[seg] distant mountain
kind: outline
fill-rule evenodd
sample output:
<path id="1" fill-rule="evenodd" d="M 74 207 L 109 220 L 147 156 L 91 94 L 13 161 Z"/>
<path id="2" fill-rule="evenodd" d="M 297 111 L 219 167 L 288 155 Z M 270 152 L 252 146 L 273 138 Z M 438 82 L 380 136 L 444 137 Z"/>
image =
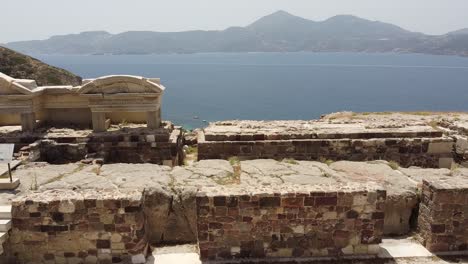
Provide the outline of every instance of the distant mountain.
<path id="1" fill-rule="evenodd" d="M 449 32 L 448 35 L 464 35 L 468 34 L 468 28 L 463 28 L 465 29 L 456 30 L 458 31 Z"/>
<path id="2" fill-rule="evenodd" d="M 3 47 L 0 47 L 0 72 L 8 75 L 14 78 L 21 79 L 31 79 L 36 80 L 36 82 L 39 86 L 58 85 L 79 85 L 81 82 L 81 77 L 75 75 L 65 70 L 48 65 L 38 60 Z"/>
<path id="3" fill-rule="evenodd" d="M 372 21 L 349 15 L 340 15 L 332 17 L 324 21 L 316 22 L 292 15 L 284 11 L 279 11 L 262 18 L 245 27 L 233 27 L 220 31 L 153 32 L 149 31 L 133 31 L 116 34 L 100 31 L 52 37 L 46 40 L 24 41 L 7 43 L 7 47 L 29 54 L 133 54 L 168 53 L 225 52 L 291 52 L 300 51 L 331 52 L 335 51 L 350 52 L 409 52 L 468 56 L 468 29 L 452 32 L 445 35 L 435 36 L 425 35 L 421 33 L 411 32 L 394 25 L 377 21 Z"/>

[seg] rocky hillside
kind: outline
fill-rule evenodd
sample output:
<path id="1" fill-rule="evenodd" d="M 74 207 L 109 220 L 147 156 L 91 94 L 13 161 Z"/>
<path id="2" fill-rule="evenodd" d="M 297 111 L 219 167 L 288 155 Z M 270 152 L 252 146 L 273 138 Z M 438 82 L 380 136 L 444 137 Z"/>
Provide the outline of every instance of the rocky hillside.
<path id="1" fill-rule="evenodd" d="M 79 85 L 81 82 L 81 77 L 75 75 L 65 70 L 48 65 L 36 59 L 3 47 L 0 47 L 0 72 L 1 72 L 15 78 L 22 79 L 31 79 L 35 80 L 39 86 L 58 85 Z"/>
<path id="2" fill-rule="evenodd" d="M 245 27 L 231 27 L 225 30 L 173 32 L 131 31 L 118 34 L 113 34 L 103 31 L 97 31 L 59 36 L 54 36 L 46 40 L 23 41 L 7 43 L 6 46 L 27 54 L 135 54 L 168 53 L 227 52 L 295 52 L 299 51 L 318 52 L 392 52 L 442 54 L 468 56 L 468 35 L 466 30 L 461 30 L 438 36 L 433 36 L 409 31 L 394 25 L 377 21 L 372 21 L 349 15 L 338 15 L 323 21 L 314 21 L 295 16 L 283 11 L 279 11 L 262 18 Z"/>

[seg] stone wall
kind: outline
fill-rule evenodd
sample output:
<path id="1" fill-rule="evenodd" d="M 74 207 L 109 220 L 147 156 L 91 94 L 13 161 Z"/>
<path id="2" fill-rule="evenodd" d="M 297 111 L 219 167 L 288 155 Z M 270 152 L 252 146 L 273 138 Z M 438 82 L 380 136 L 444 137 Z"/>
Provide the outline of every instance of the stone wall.
<path id="1" fill-rule="evenodd" d="M 199 138 L 198 151 L 198 159 L 227 159 L 234 156 L 244 159 L 270 158 L 275 159 L 293 158 L 299 160 L 346 160 L 355 161 L 378 160 L 385 160 L 394 161 L 404 167 L 415 166 L 439 168 L 437 167 L 450 167 L 453 159 L 453 139 L 446 137 L 441 137 L 437 138 L 383 138 L 361 139 L 310 139 L 270 140 L 226 141 L 208 141 Z"/>
<path id="2" fill-rule="evenodd" d="M 423 181 L 422 194 L 422 200 L 420 206 L 420 212 L 418 221 L 421 237 L 427 249 L 433 252 L 464 251 L 468 249 L 468 178 L 464 177 L 454 177 L 445 179 L 427 179 Z"/>
<path id="3" fill-rule="evenodd" d="M 0 113 L 0 126 L 8 126 L 20 124 L 21 121 L 20 114 L 16 114 Z"/>
<path id="4" fill-rule="evenodd" d="M 355 189 L 334 187 L 334 189 L 320 188 L 316 186 L 314 191 L 299 188 L 270 190 L 246 190 L 242 188 L 238 193 L 224 194 L 218 191 L 208 191 L 197 196 L 198 221 L 198 236 L 201 260 L 221 260 L 245 258 L 284 258 L 335 257 L 343 255 L 368 255 L 377 254 L 383 233 L 384 213 L 384 207 L 386 191 L 378 189 L 367 189 L 360 187 Z"/>
<path id="5" fill-rule="evenodd" d="M 144 214 L 142 208 L 142 196 L 140 191 L 110 191 L 88 190 L 81 191 L 61 190 L 53 190 L 40 193 L 32 193 L 14 200 L 12 211 L 12 229 L 10 235 L 9 246 L 6 250 L 8 255 L 15 256 L 21 261 L 39 263 L 144 263 L 148 245 L 146 235 Z"/>
<path id="6" fill-rule="evenodd" d="M 56 164 L 75 162 L 91 157 L 103 158 L 106 163 L 148 163 L 170 165 L 170 166 L 177 165 L 183 160 L 178 158 L 181 152 L 182 148 L 179 130 L 176 129 L 171 132 L 164 131 L 134 132 L 117 131 L 76 136 L 69 135 L 45 137 L 38 134 L 23 134 L 0 137 L 0 143 L 14 143 L 16 152 L 21 150 L 24 154 L 32 156 L 34 161 L 38 160 Z"/>

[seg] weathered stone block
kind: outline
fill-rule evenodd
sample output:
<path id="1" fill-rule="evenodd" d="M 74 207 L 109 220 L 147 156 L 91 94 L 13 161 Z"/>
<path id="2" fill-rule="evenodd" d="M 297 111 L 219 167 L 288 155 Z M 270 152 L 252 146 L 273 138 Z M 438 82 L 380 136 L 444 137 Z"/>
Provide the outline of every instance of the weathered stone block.
<path id="1" fill-rule="evenodd" d="M 453 141 L 448 141 L 450 142 L 433 142 L 429 143 L 429 147 L 427 152 L 430 154 L 441 154 L 452 153 L 454 144 Z"/>
<path id="2" fill-rule="evenodd" d="M 466 250 L 468 243 L 468 234 L 464 231 L 468 230 L 468 214 L 464 214 L 468 211 L 468 178 L 461 176 L 453 176 L 453 177 L 441 179 L 435 178 L 430 178 L 423 180 L 422 195 L 422 201 L 420 207 L 420 214 L 418 219 L 419 229 L 423 242 L 428 250 L 435 252 L 458 251 Z"/>

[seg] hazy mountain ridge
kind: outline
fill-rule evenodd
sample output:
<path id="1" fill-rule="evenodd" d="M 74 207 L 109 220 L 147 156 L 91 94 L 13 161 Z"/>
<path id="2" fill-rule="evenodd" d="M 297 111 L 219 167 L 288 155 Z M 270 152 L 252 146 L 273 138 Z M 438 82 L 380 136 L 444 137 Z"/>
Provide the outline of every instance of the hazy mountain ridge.
<path id="1" fill-rule="evenodd" d="M 61 36 L 55 36 L 45 40 L 24 41 L 7 43 L 7 47 L 29 54 L 134 54 L 167 53 L 226 52 L 278 52 L 313 51 L 320 52 L 331 51 L 354 52 L 409 52 L 468 56 L 468 28 L 438 36 L 432 36 L 406 30 L 394 25 L 377 21 L 372 21 L 349 15 L 340 15 L 318 22 L 295 16 L 283 11 L 279 11 L 262 18 L 245 27 L 231 27 L 225 30 L 219 31 L 154 32 L 150 31 L 131 31 L 118 34 L 113 34 L 103 31 L 86 32 Z"/>

